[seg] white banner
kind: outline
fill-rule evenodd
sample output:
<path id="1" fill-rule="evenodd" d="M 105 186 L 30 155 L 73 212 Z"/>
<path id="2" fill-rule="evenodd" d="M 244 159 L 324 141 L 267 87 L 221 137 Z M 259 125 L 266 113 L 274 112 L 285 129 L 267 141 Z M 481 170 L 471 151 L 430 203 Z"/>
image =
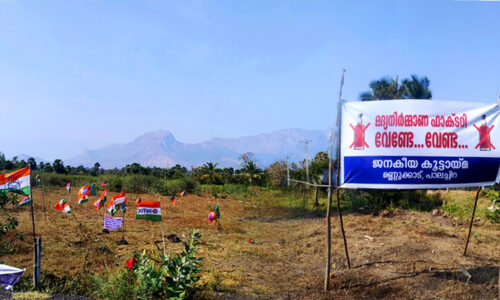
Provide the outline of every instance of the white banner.
<path id="1" fill-rule="evenodd" d="M 500 153 L 500 111 L 498 105 L 449 101 L 425 100 L 384 100 L 386 101 L 343 102 L 341 115 L 341 187 L 350 188 L 395 189 L 420 189 L 469 187 L 491 185 L 499 181 Z"/>

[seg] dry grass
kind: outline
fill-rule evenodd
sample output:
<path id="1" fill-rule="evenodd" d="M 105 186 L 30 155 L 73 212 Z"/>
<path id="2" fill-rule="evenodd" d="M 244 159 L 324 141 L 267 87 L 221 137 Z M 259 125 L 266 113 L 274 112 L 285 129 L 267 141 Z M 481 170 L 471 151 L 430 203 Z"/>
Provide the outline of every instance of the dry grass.
<path id="1" fill-rule="evenodd" d="M 462 256 L 468 227 L 466 222 L 443 215 L 396 210 L 377 216 L 348 213 L 344 219 L 352 266 L 351 270 L 347 270 L 337 216 L 333 217 L 332 271 L 333 275 L 331 293 L 322 293 L 325 256 L 325 219 L 304 215 L 299 217 L 287 208 L 274 206 L 263 200 L 245 201 L 230 199 L 214 199 L 192 195 L 179 199 L 177 207 L 172 207 L 167 198 L 162 197 L 165 234 L 185 235 L 191 228 L 199 228 L 203 236 L 199 255 L 204 257 L 202 277 L 199 284 L 202 289 L 196 297 L 215 298 L 295 298 L 310 299 L 333 298 L 337 299 L 382 298 L 395 299 L 400 298 L 421 299 L 444 298 L 452 299 L 495 298 L 497 294 L 500 231 L 498 227 L 482 220 L 475 225 L 467 256 Z M 60 276 L 70 276 L 83 272 L 99 273 L 112 272 L 123 267 L 125 261 L 134 251 L 155 248 L 154 241 L 161 247 L 160 223 L 135 220 L 135 195 L 129 194 L 129 204 L 125 222 L 128 245 L 116 245 L 122 233 L 101 234 L 103 212 L 96 213 L 90 201 L 79 208 L 73 193 L 71 203 L 75 216 L 82 224 L 81 229 L 72 216 L 55 211 L 52 205 L 67 193 L 63 189 L 46 193 L 47 223 L 43 217 L 40 194 L 35 189 L 37 233 L 43 237 L 43 251 L 42 270 Z M 18 253 L 0 257 L 0 261 L 18 267 L 27 268 L 27 276 L 31 276 L 32 248 L 29 236 L 31 229 L 29 209 L 24 208 L 11 212 L 20 218 L 20 230 L 27 235 L 25 243 L 19 242 Z M 208 206 L 221 203 L 222 230 L 207 222 Z M 182 244 L 167 242 L 167 252 L 179 250 Z M 461 264 L 473 275 L 469 283 L 460 270 Z M 142 195 L 143 200 L 157 200 L 157 195 Z M 249 244 L 250 237 L 259 244 Z"/>

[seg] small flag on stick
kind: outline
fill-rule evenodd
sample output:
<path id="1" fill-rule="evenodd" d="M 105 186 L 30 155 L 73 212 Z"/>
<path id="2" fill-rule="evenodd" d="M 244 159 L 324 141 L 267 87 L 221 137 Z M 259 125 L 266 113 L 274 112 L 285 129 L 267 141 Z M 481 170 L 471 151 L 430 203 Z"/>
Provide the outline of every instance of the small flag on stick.
<path id="1" fill-rule="evenodd" d="M 161 221 L 162 219 L 161 213 L 160 202 L 158 201 L 141 201 L 138 205 L 138 207 L 136 215 L 136 219 L 141 219 L 153 221 Z"/>
<path id="2" fill-rule="evenodd" d="M 69 204 L 68 204 L 65 199 L 61 199 L 58 203 L 55 204 L 55 209 L 62 212 L 67 213 L 72 213 L 72 209 L 71 211 Z"/>
<path id="3" fill-rule="evenodd" d="M 183 197 L 185 195 L 185 191 L 183 191 L 180 193 L 180 197 Z"/>
<path id="4" fill-rule="evenodd" d="M 66 186 L 66 188 L 69 194 L 71 191 L 71 184 L 69 181 Z"/>
<path id="5" fill-rule="evenodd" d="M 31 205 L 32 201 L 32 200 L 29 196 L 25 196 L 19 203 L 20 208 L 21 207 Z"/>
<path id="6" fill-rule="evenodd" d="M 173 204 L 175 207 L 176 205 L 176 198 L 174 194 L 170 199 L 172 205 Z"/>
<path id="7" fill-rule="evenodd" d="M 88 199 L 90 195 L 90 186 L 88 185 L 81 187 L 78 192 L 78 204 L 80 205 L 88 201 Z"/>
<path id="8" fill-rule="evenodd" d="M 207 215 L 207 220 L 215 224 L 219 223 L 218 222 L 218 219 L 220 219 L 220 215 L 219 204 L 217 204 L 212 211 L 211 210 L 208 216 Z"/>
<path id="9" fill-rule="evenodd" d="M 101 194 L 101 195 L 94 203 L 94 205 L 96 208 L 98 210 L 103 207 L 107 199 L 107 190 L 105 189 Z"/>
<path id="10" fill-rule="evenodd" d="M 31 194 L 30 175 L 30 166 L 24 168 L 10 173 L 4 174 L 0 174 L 0 192 L 12 192 L 28 196 Z"/>
<path id="11" fill-rule="evenodd" d="M 40 179 L 40 175 L 38 173 L 36 176 L 36 184 L 40 184 L 41 183 Z"/>
<path id="12" fill-rule="evenodd" d="M 127 198 L 124 191 L 112 197 L 112 199 L 108 205 L 107 207 L 108 211 L 111 216 L 114 216 L 119 209 L 121 209 L 124 213 L 126 210 L 126 204 Z"/>

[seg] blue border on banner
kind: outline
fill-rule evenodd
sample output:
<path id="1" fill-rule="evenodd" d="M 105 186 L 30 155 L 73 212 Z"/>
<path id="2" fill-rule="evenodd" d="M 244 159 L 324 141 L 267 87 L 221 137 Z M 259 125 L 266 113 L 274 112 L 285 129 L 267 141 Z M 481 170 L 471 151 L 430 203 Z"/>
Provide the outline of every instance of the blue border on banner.
<path id="1" fill-rule="evenodd" d="M 482 182 L 486 183 L 495 182 L 499 171 L 500 163 L 500 158 L 484 157 L 461 157 L 405 156 L 345 156 L 343 161 L 344 165 L 344 183 L 352 187 L 357 184 L 361 184 L 393 186 L 404 185 L 407 187 L 411 184 L 415 188 L 432 185 L 440 186 L 445 185 L 468 185 Z"/>

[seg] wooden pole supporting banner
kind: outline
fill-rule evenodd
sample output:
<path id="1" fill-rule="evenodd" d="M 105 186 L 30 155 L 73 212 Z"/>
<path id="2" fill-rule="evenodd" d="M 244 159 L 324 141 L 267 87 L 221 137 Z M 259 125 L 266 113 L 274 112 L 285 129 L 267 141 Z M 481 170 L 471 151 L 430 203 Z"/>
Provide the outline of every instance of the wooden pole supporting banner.
<path id="1" fill-rule="evenodd" d="M 328 201 L 326 215 L 327 234 L 326 241 L 326 250 L 327 250 L 325 279 L 324 284 L 324 290 L 325 292 L 329 290 L 330 271 L 331 263 L 331 219 L 330 221 L 331 213 L 332 196 L 333 180 L 333 174 L 332 151 L 334 138 L 336 133 L 334 128 L 331 135 L 330 142 L 328 151 L 329 161 L 329 173 L 328 196 Z M 337 138 L 338 138 L 337 159 L 337 181 L 337 194 L 338 192 L 339 181 L 340 153 L 340 131 L 341 120 L 340 122 L 341 114 L 341 103 L 342 89 L 344 82 L 344 77 L 345 69 L 343 69 L 342 72 L 339 94 L 337 109 L 336 129 L 338 129 Z"/>
<path id="2" fill-rule="evenodd" d="M 332 192 L 332 190 L 331 186 L 328 190 L 328 201 L 326 215 L 327 232 L 326 247 L 327 256 L 326 259 L 326 266 L 324 286 L 324 291 L 328 291 L 329 289 L 330 272 L 331 260 L 331 222 L 330 218 L 331 214 Z M 332 182 L 331 167 L 331 162 L 330 164 L 329 171 L 330 169 L 329 181 Z"/>
<path id="3" fill-rule="evenodd" d="M 339 218 L 340 226 L 343 238 L 345 253 L 347 261 L 348 268 L 350 269 L 351 267 L 347 244 L 344 227 L 343 224 L 343 220 L 342 213 L 340 205 L 339 189 L 337 186 L 336 191 L 336 195 L 337 209 L 339 214 Z"/>
<path id="4" fill-rule="evenodd" d="M 473 211 L 469 228 L 469 231 L 465 247 L 463 255 L 465 256 L 466 254 L 470 238 L 472 228 L 475 214 L 476 209 L 479 195 L 480 192 L 482 187 L 479 187 L 476 194 L 475 201 L 473 209 Z"/>

